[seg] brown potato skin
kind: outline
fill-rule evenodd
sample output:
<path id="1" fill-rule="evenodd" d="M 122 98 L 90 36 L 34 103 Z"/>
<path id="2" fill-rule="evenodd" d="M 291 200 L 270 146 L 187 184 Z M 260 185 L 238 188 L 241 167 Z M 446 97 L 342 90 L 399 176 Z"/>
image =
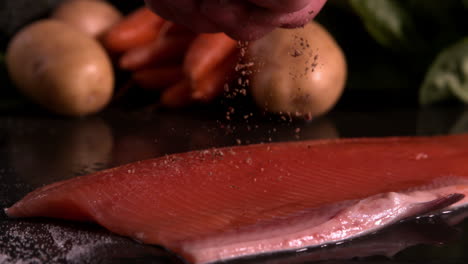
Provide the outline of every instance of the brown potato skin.
<path id="1" fill-rule="evenodd" d="M 258 106 L 262 107 L 267 111 L 275 113 L 287 113 L 302 116 L 319 116 L 327 112 L 334 106 L 341 95 L 345 86 L 347 71 L 346 59 L 341 49 L 331 35 L 319 24 L 312 22 L 302 28 L 294 29 L 277 29 L 261 39 L 253 42 L 250 46 L 248 52 L 249 59 L 255 62 L 257 66 L 256 70 L 251 77 L 251 92 Z"/>
<path id="2" fill-rule="evenodd" d="M 114 83 L 113 69 L 109 58 L 102 46 L 94 39 L 82 33 L 59 21 L 49 19 L 35 22 L 21 30 L 11 41 L 7 49 L 6 60 L 7 66 L 10 76 L 20 91 L 37 103 L 55 113 L 70 116 L 83 116 L 98 112 L 108 104 L 112 95 Z"/>
<path id="3" fill-rule="evenodd" d="M 59 20 L 73 27 L 78 30 L 87 34 L 93 37 L 98 37 L 104 33 L 122 19 L 122 14 L 115 7 L 103 0 L 67 0 L 57 7 L 57 8 L 53 13 L 51 17 Z"/>

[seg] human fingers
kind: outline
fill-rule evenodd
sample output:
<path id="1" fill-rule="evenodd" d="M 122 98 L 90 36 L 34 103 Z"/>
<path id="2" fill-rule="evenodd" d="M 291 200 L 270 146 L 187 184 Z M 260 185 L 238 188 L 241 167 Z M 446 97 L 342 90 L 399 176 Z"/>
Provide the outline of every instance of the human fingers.
<path id="1" fill-rule="evenodd" d="M 311 1 L 312 0 L 248 0 L 251 2 L 261 7 L 280 12 L 293 12 L 298 11 L 302 9 L 308 5 Z"/>
<path id="2" fill-rule="evenodd" d="M 228 35 L 236 39 L 245 40 L 255 39 L 264 35 L 275 28 L 266 20 L 257 20 L 253 15 L 257 9 L 262 9 L 246 1 L 218 0 L 202 0 L 200 7 L 200 12 L 211 21 L 224 31 Z"/>
<path id="3" fill-rule="evenodd" d="M 206 33 L 223 31 L 217 25 L 213 23 L 198 11 L 198 7 L 196 1 L 192 0 L 145 0 L 148 7 L 162 17 L 166 19 L 187 27 L 196 32 L 204 32 Z"/>
<path id="4" fill-rule="evenodd" d="M 272 30 L 276 27 L 283 27 L 290 28 L 302 26 L 307 23 L 315 17 L 327 0 L 250 0 L 246 1 L 234 0 L 201 0 L 197 1 L 191 0 L 145 0 L 150 8 L 166 19 L 170 20 L 185 26 L 197 32 L 224 32 L 232 38 L 240 40 L 250 40 L 259 38 Z M 283 8 L 279 7 L 284 4 Z"/>
<path id="5" fill-rule="evenodd" d="M 268 23 L 273 26 L 276 27 L 293 28 L 302 26 L 311 21 L 320 11 L 327 0 L 308 0 L 309 2 L 305 7 L 298 11 L 293 12 L 289 12 L 273 11 L 262 9 L 257 9 L 252 11 L 251 17 L 255 19 L 254 23 Z"/>

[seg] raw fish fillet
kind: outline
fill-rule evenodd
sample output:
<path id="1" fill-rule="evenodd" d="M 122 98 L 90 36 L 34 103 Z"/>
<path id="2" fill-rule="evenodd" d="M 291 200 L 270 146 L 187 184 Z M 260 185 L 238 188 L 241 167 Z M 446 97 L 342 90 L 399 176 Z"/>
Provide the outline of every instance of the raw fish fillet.
<path id="1" fill-rule="evenodd" d="M 466 204 L 468 191 L 468 135 L 452 135 L 454 136 L 328 140 L 265 144 L 206 150 L 173 155 L 142 161 L 57 183 L 35 190 L 6 211 L 10 217 L 52 217 L 96 222 L 116 233 L 134 238 L 143 242 L 161 245 L 177 253 L 192 263 L 206 263 L 275 251 L 294 250 L 340 241 L 372 232 L 403 219 L 449 208 L 455 208 Z"/>

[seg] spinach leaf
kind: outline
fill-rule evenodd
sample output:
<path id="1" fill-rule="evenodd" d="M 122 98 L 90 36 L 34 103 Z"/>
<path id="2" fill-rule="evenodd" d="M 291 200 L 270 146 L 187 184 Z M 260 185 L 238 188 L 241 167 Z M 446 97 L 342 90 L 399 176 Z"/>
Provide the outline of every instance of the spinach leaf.
<path id="1" fill-rule="evenodd" d="M 381 45 L 399 51 L 404 51 L 409 52 L 417 49 L 421 41 L 415 28 L 414 23 L 410 14 L 399 1 L 395 0 L 350 0 L 350 4 L 354 10 L 360 17 L 368 31 Z"/>
<path id="2" fill-rule="evenodd" d="M 420 89 L 419 102 L 423 105 L 427 105 L 443 101 L 455 97 L 464 102 L 464 103 L 468 103 L 468 37 L 462 40 L 442 51 L 437 57 L 433 64 L 430 68 Z"/>

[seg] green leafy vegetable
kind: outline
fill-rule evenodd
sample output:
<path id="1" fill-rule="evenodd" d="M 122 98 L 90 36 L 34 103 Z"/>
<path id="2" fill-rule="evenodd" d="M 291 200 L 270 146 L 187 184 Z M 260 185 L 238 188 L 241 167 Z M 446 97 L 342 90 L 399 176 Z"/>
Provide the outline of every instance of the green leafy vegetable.
<path id="1" fill-rule="evenodd" d="M 406 51 L 410 51 L 421 41 L 416 30 L 411 16 L 409 13 L 399 1 L 395 0 L 350 0 L 351 5 L 355 12 L 359 15 L 368 31 L 381 45 L 395 50 Z"/>
<path id="2" fill-rule="evenodd" d="M 454 45 L 442 51 L 437 57 L 427 74 L 420 90 L 419 100 L 422 105 L 427 105 L 443 101 L 455 97 L 468 104 L 468 38 L 465 38 Z"/>

